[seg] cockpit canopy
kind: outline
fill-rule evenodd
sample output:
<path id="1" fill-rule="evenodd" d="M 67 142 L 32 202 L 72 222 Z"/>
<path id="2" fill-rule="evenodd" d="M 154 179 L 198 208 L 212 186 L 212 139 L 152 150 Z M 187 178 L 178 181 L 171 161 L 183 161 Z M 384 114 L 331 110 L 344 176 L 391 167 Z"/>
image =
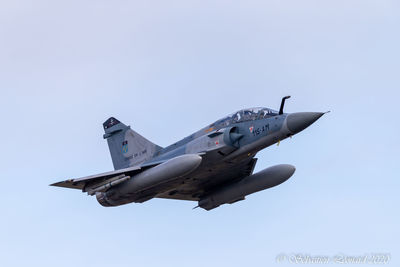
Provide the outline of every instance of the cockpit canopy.
<path id="1" fill-rule="evenodd" d="M 269 108 L 256 107 L 254 108 L 244 109 L 237 112 L 229 115 L 226 117 L 217 121 L 210 126 L 217 128 L 225 127 L 229 125 L 241 122 L 256 120 L 270 117 L 278 115 L 278 112 Z"/>

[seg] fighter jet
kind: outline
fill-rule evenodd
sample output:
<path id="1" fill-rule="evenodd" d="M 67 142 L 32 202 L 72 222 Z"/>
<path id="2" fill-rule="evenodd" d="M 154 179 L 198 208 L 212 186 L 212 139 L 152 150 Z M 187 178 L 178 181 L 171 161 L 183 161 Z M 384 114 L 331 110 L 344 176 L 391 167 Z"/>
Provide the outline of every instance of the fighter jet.
<path id="1" fill-rule="evenodd" d="M 275 165 L 253 174 L 257 160 L 255 156 L 257 152 L 296 134 L 305 129 L 326 113 L 316 112 L 301 112 L 288 114 L 283 112 L 285 102 L 290 96 L 282 98 L 279 112 L 269 108 L 251 108 L 240 110 L 217 121 L 181 140 L 164 148 L 153 143 L 114 117 L 108 119 L 102 124 L 105 132 L 103 136 L 107 141 L 114 167 L 114 171 L 89 176 L 81 178 L 75 178 L 55 183 L 50 185 L 81 190 L 89 195 L 96 196 L 97 200 L 102 206 L 109 207 L 117 206 L 134 202 L 139 203 L 155 198 L 197 201 L 198 207 L 208 210 L 216 208 L 223 204 L 231 204 L 244 199 L 247 195 L 279 185 L 289 179 L 295 173 L 295 167 L 287 164 Z"/>

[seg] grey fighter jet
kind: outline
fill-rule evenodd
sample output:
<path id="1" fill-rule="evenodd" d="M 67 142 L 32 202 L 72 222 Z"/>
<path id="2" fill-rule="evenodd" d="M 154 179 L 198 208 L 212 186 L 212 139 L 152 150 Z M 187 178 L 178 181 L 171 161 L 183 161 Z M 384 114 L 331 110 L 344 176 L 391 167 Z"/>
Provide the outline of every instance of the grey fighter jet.
<path id="1" fill-rule="evenodd" d="M 240 110 L 217 121 L 181 140 L 165 148 L 159 146 L 151 142 L 118 120 L 112 117 L 104 122 L 103 127 L 105 132 L 103 136 L 107 141 L 115 171 L 108 172 L 80 178 L 75 178 L 55 183 L 51 185 L 83 190 L 89 195 L 95 195 L 99 203 L 106 207 L 117 206 L 133 202 L 140 203 L 155 198 L 175 199 L 197 201 L 198 206 L 206 210 L 210 210 L 227 203 L 231 204 L 244 199 L 249 194 L 279 185 L 291 177 L 295 171 L 295 166 L 283 164 L 270 167 L 254 174 L 253 171 L 257 160 L 255 156 L 258 151 L 281 141 L 303 130 L 320 118 L 325 113 L 315 112 L 283 113 L 283 107 L 288 96 L 283 98 L 279 112 L 269 108 L 252 108 Z"/>

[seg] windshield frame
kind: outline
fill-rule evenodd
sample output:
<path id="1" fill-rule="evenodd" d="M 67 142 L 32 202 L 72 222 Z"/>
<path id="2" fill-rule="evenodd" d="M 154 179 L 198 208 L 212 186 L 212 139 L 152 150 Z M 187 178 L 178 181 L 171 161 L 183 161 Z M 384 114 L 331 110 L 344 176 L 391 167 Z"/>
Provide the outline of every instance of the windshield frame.
<path id="1" fill-rule="evenodd" d="M 275 116 L 279 115 L 278 114 L 278 112 L 272 109 L 263 107 L 255 107 L 253 108 L 249 108 L 240 110 L 225 117 L 217 121 L 210 125 L 210 127 L 221 128 L 226 127 L 233 124 L 249 121 L 251 121 L 263 119 Z"/>

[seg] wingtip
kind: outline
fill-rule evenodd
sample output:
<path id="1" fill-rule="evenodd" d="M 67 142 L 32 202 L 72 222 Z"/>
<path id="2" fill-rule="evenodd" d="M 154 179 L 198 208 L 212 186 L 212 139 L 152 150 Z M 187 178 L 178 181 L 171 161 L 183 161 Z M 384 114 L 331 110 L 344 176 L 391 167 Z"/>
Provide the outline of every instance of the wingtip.
<path id="1" fill-rule="evenodd" d="M 54 183 L 48 185 L 50 186 L 59 186 L 57 185 L 61 182 L 58 182 Z"/>
<path id="2" fill-rule="evenodd" d="M 50 184 L 49 185 L 49 186 L 62 187 L 64 186 L 61 186 L 65 183 L 72 183 L 73 181 L 73 179 L 68 179 L 68 180 L 57 182 Z"/>

